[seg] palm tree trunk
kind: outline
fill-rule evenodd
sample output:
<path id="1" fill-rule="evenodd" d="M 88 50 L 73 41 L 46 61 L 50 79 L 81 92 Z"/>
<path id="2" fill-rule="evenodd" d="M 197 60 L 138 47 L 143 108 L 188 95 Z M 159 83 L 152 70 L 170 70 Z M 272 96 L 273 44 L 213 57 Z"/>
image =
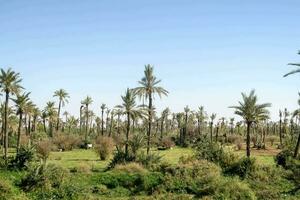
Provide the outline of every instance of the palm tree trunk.
<path id="1" fill-rule="evenodd" d="M 22 117 L 23 113 L 21 111 L 19 114 L 19 121 L 18 130 L 17 145 L 17 154 L 18 154 L 20 147 L 21 134 L 22 122 Z"/>
<path id="2" fill-rule="evenodd" d="M 210 125 L 210 139 L 212 143 L 213 141 L 213 122 L 211 122 Z"/>
<path id="3" fill-rule="evenodd" d="M 43 119 L 43 122 L 44 132 L 47 133 L 46 124 L 46 119 Z"/>
<path id="4" fill-rule="evenodd" d="M 85 142 L 87 142 L 88 129 L 89 119 L 88 106 L 87 104 L 86 107 L 86 125 L 85 138 Z"/>
<path id="5" fill-rule="evenodd" d="M 148 115 L 149 113 L 148 119 L 148 123 L 147 138 L 147 154 L 151 153 L 150 152 L 150 144 L 151 136 L 152 120 L 152 94 L 150 91 L 149 97 L 149 101 L 148 110 L 149 108 Z"/>
<path id="6" fill-rule="evenodd" d="M 299 133 L 297 143 L 295 149 L 295 151 L 293 156 L 295 159 L 298 155 L 300 144 L 300 135 Z"/>
<path id="7" fill-rule="evenodd" d="M 59 125 L 60 114 L 61 108 L 61 103 L 62 103 L 60 99 L 59 104 L 58 111 L 57 122 L 56 127 L 56 131 L 58 131 Z"/>
<path id="8" fill-rule="evenodd" d="M 251 122 L 247 122 L 247 130 L 246 145 L 246 154 L 249 159 L 250 156 L 250 132 Z"/>
<path id="9" fill-rule="evenodd" d="M 8 151 L 8 132 L 7 128 L 8 124 L 8 112 L 7 114 L 8 109 L 9 97 L 9 93 L 7 90 L 6 93 L 5 103 L 4 116 L 4 139 L 5 144 L 4 146 L 5 150 L 5 154 L 4 156 L 7 164 L 8 159 L 7 161 Z"/>
<path id="10" fill-rule="evenodd" d="M 280 144 L 280 148 L 282 148 L 282 121 L 280 118 L 279 125 L 279 130 Z"/>
<path id="11" fill-rule="evenodd" d="M 101 134 L 103 137 L 104 133 L 104 111 L 102 108 L 101 117 L 102 115 L 101 120 Z"/>
<path id="12" fill-rule="evenodd" d="M 125 150 L 125 154 L 127 158 L 128 152 L 128 145 L 129 139 L 130 125 L 130 115 L 131 114 L 127 113 L 127 122 L 126 135 L 126 139 Z"/>
<path id="13" fill-rule="evenodd" d="M 161 135 L 160 137 L 161 141 L 163 137 L 163 132 L 164 126 L 163 128 L 164 123 L 164 120 L 162 118 L 161 125 Z"/>

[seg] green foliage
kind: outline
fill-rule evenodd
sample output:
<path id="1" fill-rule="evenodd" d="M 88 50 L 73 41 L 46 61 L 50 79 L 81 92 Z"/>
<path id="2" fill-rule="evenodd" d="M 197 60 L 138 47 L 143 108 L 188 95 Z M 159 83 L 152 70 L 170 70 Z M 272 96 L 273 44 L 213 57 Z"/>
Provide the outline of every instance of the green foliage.
<path id="1" fill-rule="evenodd" d="M 276 164 L 285 168 L 286 169 L 288 168 L 288 164 L 289 162 L 292 158 L 293 152 L 289 150 L 284 150 L 282 151 L 275 156 L 275 160 Z"/>
<path id="2" fill-rule="evenodd" d="M 247 184 L 235 178 L 233 179 L 226 179 L 218 188 L 215 195 L 213 195 L 214 199 L 221 199 L 240 200 L 255 200 L 257 199 L 254 192 L 251 190 Z"/>
<path id="3" fill-rule="evenodd" d="M 11 169 L 23 170 L 28 168 L 28 164 L 34 159 L 35 153 L 35 149 L 33 147 L 23 146 L 19 149 L 19 151 L 16 156 L 15 159 L 11 160 L 8 167 Z"/>
<path id="4" fill-rule="evenodd" d="M 223 168 L 227 168 L 227 167 L 232 165 L 237 160 L 237 156 L 230 150 L 225 149 L 218 143 L 212 143 L 205 139 L 204 139 L 200 141 L 199 141 L 196 147 L 196 155 L 198 159 L 204 159 L 210 161 L 219 165 Z"/>
<path id="5" fill-rule="evenodd" d="M 255 165 L 255 159 L 244 157 L 246 158 L 243 158 L 234 163 L 230 166 L 229 166 L 225 169 L 225 173 L 231 175 L 236 175 L 244 179 L 248 175 L 255 170 L 256 166 Z"/>
<path id="6" fill-rule="evenodd" d="M 1 180 L 0 183 L 0 199 L 10 199 L 13 195 L 12 187 L 10 183 L 9 182 L 5 180 Z"/>
<path id="7" fill-rule="evenodd" d="M 33 166 L 28 172 L 25 177 L 22 178 L 20 183 L 19 186 L 25 191 L 32 191 L 38 189 L 43 189 L 50 190 L 53 188 L 58 188 L 62 185 L 66 178 L 68 174 L 66 170 L 62 167 L 51 164 L 50 164 L 46 166 L 42 165 Z"/>

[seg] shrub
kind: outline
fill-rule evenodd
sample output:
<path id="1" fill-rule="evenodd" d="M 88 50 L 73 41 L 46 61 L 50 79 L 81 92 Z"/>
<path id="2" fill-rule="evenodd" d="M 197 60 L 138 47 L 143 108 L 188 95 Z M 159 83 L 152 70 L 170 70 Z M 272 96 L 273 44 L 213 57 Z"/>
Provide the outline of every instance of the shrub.
<path id="1" fill-rule="evenodd" d="M 126 163 L 135 161 L 135 156 L 131 155 L 132 154 L 127 154 L 123 151 L 119 149 L 118 148 L 114 155 L 108 166 L 106 170 L 108 170 L 113 169 L 116 165 L 121 164 L 126 164 Z"/>
<path id="2" fill-rule="evenodd" d="M 62 150 L 63 151 L 69 151 L 76 147 L 80 143 L 80 139 L 79 138 L 72 135 L 66 135 L 60 134 L 53 139 L 53 144 L 55 144 L 57 148 Z"/>
<path id="3" fill-rule="evenodd" d="M 70 172 L 75 173 L 82 173 L 87 174 L 91 172 L 92 170 L 90 166 L 91 165 L 89 165 L 85 163 L 79 163 L 79 165 L 70 169 Z"/>
<path id="4" fill-rule="evenodd" d="M 247 174 L 248 175 L 255 170 L 256 166 L 255 165 L 255 159 L 244 157 L 246 158 L 243 158 L 234 163 L 226 169 L 225 168 L 225 173 L 228 174 L 232 175 L 236 175 L 242 178 L 246 178 Z"/>
<path id="5" fill-rule="evenodd" d="M 52 148 L 52 144 L 51 141 L 47 140 L 43 140 L 45 141 L 41 141 L 37 143 L 36 148 L 37 153 L 38 157 L 44 162 L 45 165 L 47 159 L 48 159 L 49 156 Z"/>
<path id="6" fill-rule="evenodd" d="M 169 137 L 164 137 L 161 141 L 159 145 L 161 147 L 165 149 L 169 149 L 175 146 L 175 144 L 173 140 Z"/>
<path id="7" fill-rule="evenodd" d="M 216 193 L 213 197 L 215 198 L 213 199 L 221 199 L 240 200 L 240 199 L 247 200 L 255 200 L 256 198 L 255 193 L 250 189 L 248 185 L 238 180 L 239 179 L 233 178 L 235 179 L 228 179 L 221 184 L 219 188 L 218 186 Z"/>
<path id="8" fill-rule="evenodd" d="M 230 135 L 228 136 L 227 137 L 227 142 L 232 144 L 236 144 L 238 140 L 239 141 L 243 141 L 243 137 L 242 137 L 239 135 Z"/>
<path id="9" fill-rule="evenodd" d="M 34 159 L 35 153 L 35 149 L 32 147 L 25 146 L 21 146 L 18 153 L 17 154 L 15 158 L 16 159 L 11 160 L 9 164 L 9 168 L 12 169 L 16 169 L 20 170 L 27 169 L 27 165 Z"/>
<path id="10" fill-rule="evenodd" d="M 289 161 L 292 158 L 293 152 L 292 152 L 289 150 L 284 150 L 282 151 L 275 156 L 275 161 L 278 166 L 283 166 L 281 167 L 287 168 L 288 159 Z"/>
<path id="11" fill-rule="evenodd" d="M 204 159 L 215 163 L 220 165 L 223 168 L 227 168 L 227 167 L 232 165 L 237 159 L 238 157 L 229 149 L 225 149 L 218 143 L 212 143 L 206 140 L 202 140 L 197 144 L 196 149 L 196 157 L 199 159 Z"/>
<path id="12" fill-rule="evenodd" d="M 141 164 L 145 167 L 148 168 L 154 167 L 154 165 L 157 165 L 161 163 L 162 156 L 161 156 L 158 154 L 151 153 L 147 154 L 146 155 L 144 151 L 139 154 L 138 155 L 136 159 L 136 163 L 137 162 Z"/>
<path id="13" fill-rule="evenodd" d="M 133 162 L 126 164 L 116 165 L 113 171 L 119 172 L 134 173 L 138 173 L 143 174 L 147 172 L 147 170 L 141 165 L 138 163 Z"/>
<path id="14" fill-rule="evenodd" d="M 0 183 L 0 199 L 11 199 L 11 198 L 13 194 L 12 188 L 11 184 L 7 181 L 5 180 L 1 180 Z"/>
<path id="15" fill-rule="evenodd" d="M 31 191 L 39 189 L 44 189 L 49 190 L 53 188 L 58 188 L 62 185 L 66 178 L 68 174 L 66 170 L 63 168 L 59 166 L 53 165 L 46 165 L 48 166 L 42 165 L 38 165 L 32 167 L 25 177 L 22 178 L 20 183 L 19 186 L 25 191 Z"/>
<path id="16" fill-rule="evenodd" d="M 99 155 L 101 160 L 106 160 L 112 153 L 114 149 L 114 142 L 112 138 L 108 137 L 99 137 L 96 139 L 96 143 L 95 150 L 98 155 Z"/>
<path id="17" fill-rule="evenodd" d="M 137 134 L 135 134 L 130 138 L 129 143 L 129 148 L 130 148 L 133 155 L 134 156 L 136 156 L 139 149 L 143 146 L 143 142 L 144 138 L 143 135 Z"/>
<path id="18" fill-rule="evenodd" d="M 213 194 L 216 190 L 220 181 L 221 173 L 221 169 L 216 165 L 205 160 L 196 160 L 185 164 L 181 164 L 177 167 L 174 168 L 172 167 L 167 170 L 164 181 L 164 184 L 166 191 L 174 193 L 182 193 L 193 194 L 199 197 L 207 195 Z"/>

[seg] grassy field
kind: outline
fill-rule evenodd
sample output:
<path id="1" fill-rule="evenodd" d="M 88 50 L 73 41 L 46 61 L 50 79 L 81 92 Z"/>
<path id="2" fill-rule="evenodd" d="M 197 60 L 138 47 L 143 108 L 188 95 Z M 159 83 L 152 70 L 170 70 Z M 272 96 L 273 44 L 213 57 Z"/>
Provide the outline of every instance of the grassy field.
<path id="1" fill-rule="evenodd" d="M 76 150 L 64 152 L 52 152 L 48 161 L 50 163 L 57 164 L 69 169 L 76 167 L 84 166 L 88 166 L 92 169 L 98 170 L 102 171 L 108 165 L 109 161 L 101 161 L 95 152 L 92 150 L 74 149 Z M 182 148 L 177 147 L 167 150 L 161 151 L 152 149 L 152 153 L 158 154 L 162 157 L 162 161 L 166 162 L 172 165 L 176 165 L 182 156 L 188 156 L 193 155 L 193 150 L 189 148 Z M 252 149 L 252 156 L 255 157 L 258 162 L 263 164 L 270 165 L 275 165 L 274 160 L 274 156 L 280 151 L 272 148 L 265 150 L 260 150 Z M 239 151 L 234 151 L 240 156 L 245 156 L 245 150 L 243 149 Z"/>

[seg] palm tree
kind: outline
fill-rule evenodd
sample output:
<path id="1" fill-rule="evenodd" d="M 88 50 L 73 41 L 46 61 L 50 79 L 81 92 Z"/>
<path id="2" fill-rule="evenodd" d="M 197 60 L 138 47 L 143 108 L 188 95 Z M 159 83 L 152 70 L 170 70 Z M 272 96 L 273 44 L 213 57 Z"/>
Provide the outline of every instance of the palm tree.
<path id="1" fill-rule="evenodd" d="M 55 102 L 52 102 L 50 101 L 46 103 L 45 111 L 46 115 L 47 116 L 49 121 L 48 120 L 49 124 L 49 136 L 52 137 L 53 137 L 53 122 L 55 121 L 55 117 L 57 116 L 55 105 Z"/>
<path id="2" fill-rule="evenodd" d="M 196 114 L 198 126 L 198 134 L 201 135 L 201 131 L 202 133 L 201 128 L 202 124 L 205 118 L 205 116 L 204 107 L 202 106 L 198 108 L 198 112 Z"/>
<path id="3" fill-rule="evenodd" d="M 15 95 L 19 93 L 21 89 L 23 89 L 20 85 L 20 84 L 22 80 L 20 77 L 20 74 L 15 72 L 10 68 L 6 71 L 2 69 L 1 68 L 0 79 L 0 85 L 1 91 L 5 93 L 5 98 L 4 117 L 4 125 L 3 129 L 4 133 L 4 156 L 7 163 L 8 147 L 8 112 L 9 99 L 10 95 Z"/>
<path id="4" fill-rule="evenodd" d="M 84 105 L 81 105 L 80 108 L 80 114 L 79 118 L 80 122 L 80 134 L 82 130 L 83 121 L 82 116 L 82 111 L 84 107 Z"/>
<path id="5" fill-rule="evenodd" d="M 280 144 L 280 148 L 281 148 L 283 143 L 282 142 L 282 112 L 283 111 L 279 110 L 279 132 Z"/>
<path id="6" fill-rule="evenodd" d="M 121 109 L 123 115 L 126 115 L 127 119 L 126 132 L 126 138 L 125 151 L 126 157 L 128 154 L 128 146 L 130 130 L 130 120 L 136 117 L 141 116 L 141 111 L 137 108 L 135 98 L 136 100 L 136 95 L 133 91 L 128 88 L 124 96 L 121 96 L 123 102 L 122 105 L 115 106 L 120 109 Z"/>
<path id="7" fill-rule="evenodd" d="M 210 117 L 210 121 L 211 119 L 210 124 L 210 137 L 212 143 L 213 140 L 213 127 L 214 119 L 216 118 L 216 114 L 214 112 Z"/>
<path id="8" fill-rule="evenodd" d="M 111 113 L 110 127 L 109 133 L 109 137 L 111 137 L 113 125 L 114 113 L 115 115 L 114 110 L 112 110 Z"/>
<path id="9" fill-rule="evenodd" d="M 160 138 L 162 141 L 164 129 L 164 121 L 167 120 L 168 116 L 170 111 L 169 108 L 165 108 L 167 109 L 163 110 L 161 117 L 161 134 Z"/>
<path id="10" fill-rule="evenodd" d="M 22 125 L 23 115 L 26 105 L 29 101 L 29 97 L 30 93 L 24 93 L 21 95 L 17 95 L 17 97 L 16 99 L 12 99 L 13 101 L 16 105 L 17 111 L 17 115 L 19 115 L 19 123 L 18 128 L 17 145 L 17 153 L 19 152 L 20 144 L 21 135 L 21 131 Z"/>
<path id="11" fill-rule="evenodd" d="M 182 141 L 183 139 L 183 144 L 181 145 L 185 145 L 187 132 L 188 124 L 188 117 L 190 110 L 188 106 L 187 105 L 184 109 L 185 117 L 185 123 L 183 131 L 183 137 Z"/>
<path id="12" fill-rule="evenodd" d="M 106 104 L 102 104 L 101 107 L 101 134 L 103 137 L 104 133 L 104 111 L 106 108 Z"/>
<path id="13" fill-rule="evenodd" d="M 300 72 L 300 68 L 293 70 L 290 72 L 284 75 L 284 77 L 286 77 L 293 74 L 298 73 Z M 291 65 L 300 67 L 300 63 L 290 63 L 287 65 Z M 299 56 L 300 55 L 300 51 L 298 51 Z"/>
<path id="14" fill-rule="evenodd" d="M 154 69 L 152 65 L 146 65 L 145 68 L 144 73 L 144 77 L 138 83 L 142 86 L 134 88 L 134 91 L 139 97 L 144 99 L 148 99 L 148 118 L 147 139 L 147 154 L 149 154 L 150 150 L 151 130 L 152 126 L 152 122 L 153 112 L 152 114 L 153 108 L 153 98 L 155 94 L 158 94 L 160 98 L 163 95 L 167 96 L 168 95 L 168 91 L 158 85 L 161 81 L 162 80 L 157 80 L 153 73 Z"/>
<path id="15" fill-rule="evenodd" d="M 111 110 L 107 108 L 106 111 L 106 134 L 108 134 L 109 130 L 108 131 L 109 125 L 109 115 Z"/>
<path id="16" fill-rule="evenodd" d="M 116 112 L 117 116 L 117 132 L 119 136 L 120 134 L 120 128 L 121 118 L 120 120 L 122 113 L 122 112 L 119 108 Z"/>
<path id="17" fill-rule="evenodd" d="M 40 110 L 36 107 L 34 107 L 33 112 L 33 120 L 32 131 L 34 132 L 36 130 L 36 126 L 37 120 L 38 118 L 41 114 Z"/>
<path id="18" fill-rule="evenodd" d="M 93 101 L 91 97 L 89 96 L 88 96 L 80 103 L 84 105 L 85 105 L 86 111 L 86 125 L 85 129 L 86 127 L 85 136 L 85 142 L 87 142 L 88 129 L 89 119 L 89 115 L 88 113 L 89 109 L 89 105 L 93 103 Z"/>
<path id="19" fill-rule="evenodd" d="M 296 158 L 298 156 L 300 145 L 300 134 L 299 134 L 296 145 L 293 157 Z M 300 114 L 300 108 L 298 109 L 295 111 L 294 110 L 293 116 L 299 116 Z M 300 93 L 298 93 L 299 97 L 298 104 L 300 107 Z"/>
<path id="20" fill-rule="evenodd" d="M 56 131 L 58 131 L 60 118 L 61 107 L 64 107 L 65 103 L 68 103 L 68 98 L 70 98 L 69 94 L 63 89 L 58 89 L 60 90 L 55 91 L 53 97 L 58 97 L 59 99 L 58 113 L 57 118 Z"/>
<path id="21" fill-rule="evenodd" d="M 270 112 L 266 109 L 272 105 L 270 103 L 258 104 L 257 101 L 257 97 L 255 94 L 255 90 L 252 90 L 248 96 L 244 93 L 242 93 L 242 95 L 243 101 L 239 101 L 239 106 L 233 106 L 229 108 L 235 108 L 235 114 L 241 116 L 245 121 L 247 126 L 247 130 L 246 147 L 247 145 L 246 151 L 247 157 L 250 157 L 250 129 L 252 124 L 257 122 L 268 117 L 269 113 Z"/>

